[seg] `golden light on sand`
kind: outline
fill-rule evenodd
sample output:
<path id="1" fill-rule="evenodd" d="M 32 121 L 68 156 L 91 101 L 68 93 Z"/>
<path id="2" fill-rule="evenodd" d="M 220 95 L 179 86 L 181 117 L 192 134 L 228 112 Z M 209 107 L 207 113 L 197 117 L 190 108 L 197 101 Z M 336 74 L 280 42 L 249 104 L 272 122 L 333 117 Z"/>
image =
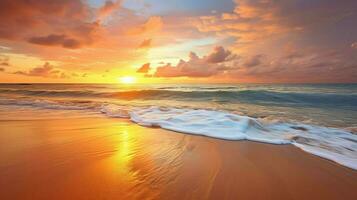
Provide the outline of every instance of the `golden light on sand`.
<path id="1" fill-rule="evenodd" d="M 118 79 L 120 83 L 127 84 L 131 84 L 136 83 L 137 80 L 136 77 L 130 76 L 125 76 L 121 77 Z"/>

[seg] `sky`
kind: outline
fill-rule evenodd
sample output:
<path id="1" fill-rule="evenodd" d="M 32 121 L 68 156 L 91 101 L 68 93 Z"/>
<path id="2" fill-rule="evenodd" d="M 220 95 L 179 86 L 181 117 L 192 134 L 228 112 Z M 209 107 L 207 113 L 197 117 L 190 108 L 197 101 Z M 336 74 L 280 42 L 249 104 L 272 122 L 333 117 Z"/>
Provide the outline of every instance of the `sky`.
<path id="1" fill-rule="evenodd" d="M 124 77 L 133 77 L 140 83 L 346 83 L 357 82 L 357 0 L 194 0 L 67 0 L 0 0 L 0 82 L 79 83 L 117 83 Z"/>

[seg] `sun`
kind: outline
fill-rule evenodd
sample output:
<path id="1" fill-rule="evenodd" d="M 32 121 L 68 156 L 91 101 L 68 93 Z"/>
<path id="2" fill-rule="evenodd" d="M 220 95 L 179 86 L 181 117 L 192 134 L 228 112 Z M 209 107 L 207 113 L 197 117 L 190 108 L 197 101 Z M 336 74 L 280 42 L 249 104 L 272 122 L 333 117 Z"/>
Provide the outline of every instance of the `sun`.
<path id="1" fill-rule="evenodd" d="M 131 76 L 125 76 L 118 78 L 119 81 L 124 84 L 132 84 L 137 82 L 135 81 L 137 81 L 135 77 Z"/>

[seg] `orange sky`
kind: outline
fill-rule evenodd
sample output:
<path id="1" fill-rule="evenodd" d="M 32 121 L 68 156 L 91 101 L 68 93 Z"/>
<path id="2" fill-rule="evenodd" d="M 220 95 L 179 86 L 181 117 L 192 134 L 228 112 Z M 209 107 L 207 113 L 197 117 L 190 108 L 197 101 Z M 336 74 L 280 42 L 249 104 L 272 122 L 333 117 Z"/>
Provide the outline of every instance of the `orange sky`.
<path id="1" fill-rule="evenodd" d="M 124 76 L 133 76 L 140 83 L 183 82 L 195 82 L 199 83 L 220 82 L 230 83 L 247 82 L 357 82 L 357 3 L 353 0 L 340 1 L 336 0 L 318 0 L 314 1 L 304 0 L 281 1 L 265 0 L 199 0 L 195 1 L 185 0 L 169 0 L 164 5 L 157 0 L 118 1 L 82 0 L 28 0 L 1 0 L 0 5 L 0 82 L 85 82 L 114 83 Z"/>

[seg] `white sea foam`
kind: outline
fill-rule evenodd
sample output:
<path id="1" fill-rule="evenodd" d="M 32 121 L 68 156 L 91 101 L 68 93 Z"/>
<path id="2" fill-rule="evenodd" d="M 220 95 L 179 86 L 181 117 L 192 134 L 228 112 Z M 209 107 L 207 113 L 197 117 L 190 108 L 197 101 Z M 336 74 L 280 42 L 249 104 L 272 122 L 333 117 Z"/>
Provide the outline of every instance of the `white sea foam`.
<path id="1" fill-rule="evenodd" d="M 336 162 L 353 169 L 357 170 L 357 136 L 345 130 L 310 125 L 278 122 L 269 122 L 225 112 L 219 111 L 205 110 L 185 109 L 169 108 L 152 107 L 144 109 L 135 109 L 129 113 L 131 121 L 143 126 L 158 127 L 165 129 L 184 133 L 207 136 L 217 138 L 231 140 L 247 140 L 275 144 L 292 144 L 307 152 Z M 118 116 L 123 117 L 120 111 Z"/>
<path id="2" fill-rule="evenodd" d="M 102 105 L 100 109 L 100 112 L 110 117 L 123 118 L 130 118 L 129 111 L 126 107 L 122 106 L 112 105 Z"/>

